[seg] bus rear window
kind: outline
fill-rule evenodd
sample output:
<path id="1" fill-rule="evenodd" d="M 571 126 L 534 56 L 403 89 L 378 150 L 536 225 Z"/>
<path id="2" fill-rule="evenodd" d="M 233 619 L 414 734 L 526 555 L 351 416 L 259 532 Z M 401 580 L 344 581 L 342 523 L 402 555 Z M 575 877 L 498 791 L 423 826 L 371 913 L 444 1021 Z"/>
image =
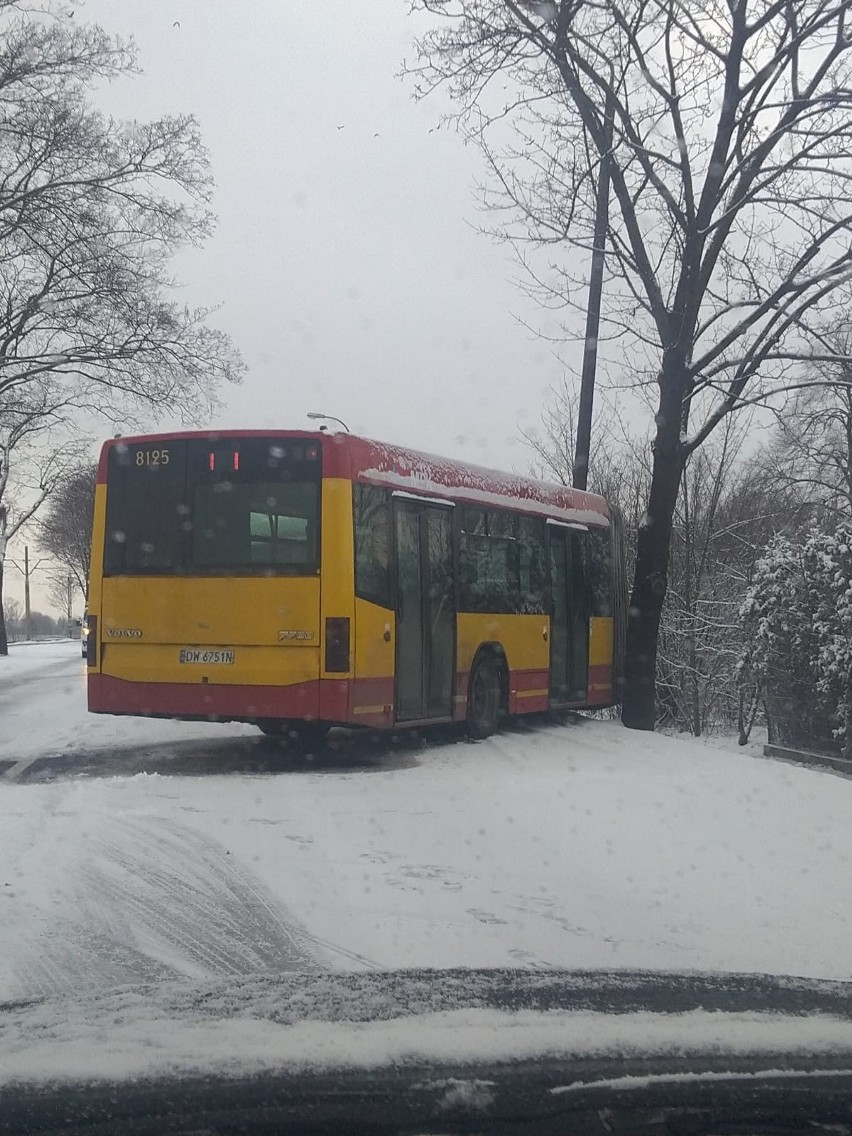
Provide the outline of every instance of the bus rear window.
<path id="1" fill-rule="evenodd" d="M 275 569 L 314 571 L 318 568 L 317 547 L 319 483 L 298 482 L 285 485 L 266 482 L 240 484 L 224 482 L 195 485 L 194 497 L 191 562 L 193 566 L 229 569 L 267 567 Z"/>
<path id="2" fill-rule="evenodd" d="M 148 442 L 137 444 L 117 444 L 110 449 L 108 464 L 106 527 L 104 574 L 169 574 L 181 569 L 184 527 L 189 524 L 189 510 L 186 500 L 186 442 Z"/>
<path id="3" fill-rule="evenodd" d="M 107 498 L 107 533 L 104 574 L 315 574 L 319 567 L 320 452 L 316 444 L 296 439 L 223 437 L 113 446 L 109 456 Z"/>

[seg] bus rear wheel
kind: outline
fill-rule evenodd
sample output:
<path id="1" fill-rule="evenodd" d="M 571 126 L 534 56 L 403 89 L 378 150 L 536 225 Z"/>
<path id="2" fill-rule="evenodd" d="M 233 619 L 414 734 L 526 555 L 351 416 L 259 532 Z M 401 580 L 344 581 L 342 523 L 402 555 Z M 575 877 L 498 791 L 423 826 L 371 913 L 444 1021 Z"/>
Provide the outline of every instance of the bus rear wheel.
<path id="1" fill-rule="evenodd" d="M 479 740 L 486 738 L 495 733 L 499 725 L 502 706 L 502 690 L 499 664 L 492 655 L 483 653 L 475 663 L 470 678 L 468 690 L 466 720 L 467 732 L 471 738 Z"/>
<path id="2" fill-rule="evenodd" d="M 330 729 L 327 724 L 315 721 L 295 721 L 275 719 L 263 719 L 256 722 L 258 727 L 265 736 L 281 740 L 286 743 L 301 746 L 318 745 L 323 742 Z"/>

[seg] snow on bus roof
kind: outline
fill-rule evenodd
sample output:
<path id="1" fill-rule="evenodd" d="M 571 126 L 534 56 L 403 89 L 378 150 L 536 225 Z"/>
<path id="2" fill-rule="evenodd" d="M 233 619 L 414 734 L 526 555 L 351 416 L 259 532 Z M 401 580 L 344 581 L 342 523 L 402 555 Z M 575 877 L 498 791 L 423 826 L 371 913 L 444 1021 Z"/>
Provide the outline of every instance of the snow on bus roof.
<path id="1" fill-rule="evenodd" d="M 351 476 L 411 493 L 465 501 L 479 505 L 518 510 L 571 522 L 601 526 L 609 523 L 609 510 L 605 499 L 597 495 L 512 474 L 352 436 L 336 435 L 334 441 L 344 437 L 352 458 Z"/>
<path id="2" fill-rule="evenodd" d="M 106 481 L 107 456 L 111 446 L 210 438 L 294 438 L 320 442 L 329 461 L 324 464 L 324 476 L 350 476 L 422 496 L 459 500 L 486 507 L 512 509 L 570 522 L 598 526 L 608 526 L 610 511 L 605 499 L 596 494 L 402 447 L 352 434 L 337 431 L 285 430 L 271 429 L 183 431 L 112 438 L 103 443 L 99 465 L 98 482 Z M 339 446 L 344 465 L 335 472 L 334 450 Z"/>

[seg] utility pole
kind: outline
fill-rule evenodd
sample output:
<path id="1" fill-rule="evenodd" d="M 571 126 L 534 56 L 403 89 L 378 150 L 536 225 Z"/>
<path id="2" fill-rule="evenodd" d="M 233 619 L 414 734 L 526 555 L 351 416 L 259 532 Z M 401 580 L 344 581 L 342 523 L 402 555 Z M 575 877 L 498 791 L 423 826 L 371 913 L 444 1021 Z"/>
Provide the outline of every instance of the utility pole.
<path id="1" fill-rule="evenodd" d="M 74 583 L 72 574 L 68 573 L 66 577 L 65 584 L 66 613 L 67 631 L 68 637 L 72 638 L 73 599 L 74 595 L 73 587 Z"/>
<path id="2" fill-rule="evenodd" d="M 29 563 L 28 546 L 24 546 L 24 583 L 25 605 L 25 637 L 27 641 L 32 641 L 32 627 L 30 593 L 30 572 Z"/>
<path id="3" fill-rule="evenodd" d="M 596 199 L 595 219 L 583 361 L 577 424 L 577 432 L 573 471 L 573 487 L 583 490 L 587 489 L 597 359 L 600 316 L 608 223 L 610 184 L 610 153 L 613 145 L 614 113 L 613 98 L 608 94 L 605 111 L 605 148 L 600 160 Z"/>
<path id="4" fill-rule="evenodd" d="M 10 564 L 23 574 L 24 580 L 25 630 L 26 641 L 32 640 L 33 634 L 30 587 L 30 580 L 34 572 L 38 570 L 47 558 L 41 558 L 34 563 L 30 562 L 28 546 L 24 546 L 23 564 L 11 558 L 6 558 L 5 563 Z M 0 560 L 0 577 L 2 577 L 2 570 L 5 564 Z"/>

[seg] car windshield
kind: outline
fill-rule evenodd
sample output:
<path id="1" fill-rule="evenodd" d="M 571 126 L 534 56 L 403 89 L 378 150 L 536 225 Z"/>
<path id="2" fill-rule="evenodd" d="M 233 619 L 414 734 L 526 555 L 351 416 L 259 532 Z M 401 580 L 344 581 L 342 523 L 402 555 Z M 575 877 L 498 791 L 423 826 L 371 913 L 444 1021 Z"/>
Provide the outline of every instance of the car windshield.
<path id="1" fill-rule="evenodd" d="M 695 1073 L 689 1054 L 766 1055 L 785 1071 L 809 1054 L 852 1070 L 845 992 L 818 984 L 848 981 L 852 784 L 852 197 L 852 4 L 606 0 L 413 0 L 407 5 L 0 0 L 0 1132 L 6 1088 L 194 1075 L 236 1079 L 266 1070 L 397 1067 L 436 1064 L 448 1085 L 464 1061 L 564 1059 L 572 1037 L 588 1061 L 667 1055 L 666 1075 Z M 781 1025 L 797 989 L 820 1027 Z M 617 1002 L 629 974 L 642 991 Z"/>

